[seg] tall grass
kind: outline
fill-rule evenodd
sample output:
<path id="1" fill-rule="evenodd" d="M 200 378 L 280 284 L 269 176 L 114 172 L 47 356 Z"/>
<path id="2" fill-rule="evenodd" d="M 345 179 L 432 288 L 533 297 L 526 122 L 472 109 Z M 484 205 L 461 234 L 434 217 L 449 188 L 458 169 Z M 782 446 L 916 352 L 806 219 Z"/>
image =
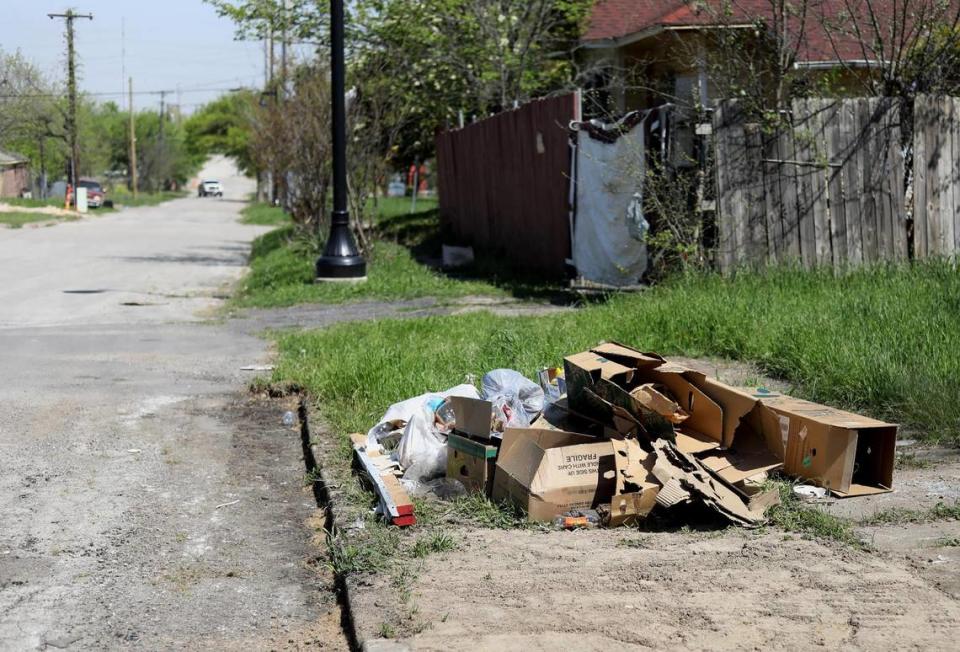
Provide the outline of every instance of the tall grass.
<path id="1" fill-rule="evenodd" d="M 366 430 L 392 402 L 429 390 L 441 389 L 463 381 L 464 375 L 507 365 L 530 375 L 540 366 L 559 363 L 564 355 L 581 350 L 602 339 L 614 339 L 666 354 L 713 355 L 755 362 L 765 373 L 792 381 L 804 397 L 903 423 L 917 438 L 960 442 L 960 280 L 956 266 L 941 261 L 914 265 L 886 266 L 857 271 L 839 278 L 830 273 L 780 270 L 762 274 L 742 274 L 732 281 L 708 274 L 682 277 L 640 295 L 615 297 L 603 304 L 556 316 L 504 318 L 486 314 L 347 324 L 324 330 L 280 336 L 281 359 L 274 378 L 303 384 L 317 396 L 327 417 L 340 431 Z"/>
<path id="2" fill-rule="evenodd" d="M 289 224 L 291 220 L 290 216 L 279 206 L 274 206 L 268 203 L 257 202 L 247 205 L 241 212 L 241 222 L 245 224 L 257 225 L 276 226 Z"/>

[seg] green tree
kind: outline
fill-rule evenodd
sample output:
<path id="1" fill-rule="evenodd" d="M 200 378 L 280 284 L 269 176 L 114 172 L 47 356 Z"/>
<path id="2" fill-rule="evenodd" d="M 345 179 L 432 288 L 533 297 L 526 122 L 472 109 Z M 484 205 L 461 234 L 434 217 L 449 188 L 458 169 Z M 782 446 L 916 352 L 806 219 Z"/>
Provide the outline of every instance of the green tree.
<path id="1" fill-rule="evenodd" d="M 255 123 L 255 116 L 260 96 L 251 91 L 242 91 L 225 95 L 207 104 L 188 118 L 184 124 L 184 135 L 188 150 L 193 156 L 203 158 L 215 153 L 223 154 L 234 158 L 241 170 L 248 174 L 255 174 L 258 170 L 251 148 L 251 138 Z"/>

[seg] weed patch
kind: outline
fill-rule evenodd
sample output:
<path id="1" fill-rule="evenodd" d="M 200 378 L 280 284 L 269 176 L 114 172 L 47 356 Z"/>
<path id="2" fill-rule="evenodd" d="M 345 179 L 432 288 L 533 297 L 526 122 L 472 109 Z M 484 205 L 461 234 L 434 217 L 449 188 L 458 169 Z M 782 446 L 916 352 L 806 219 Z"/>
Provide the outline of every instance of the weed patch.
<path id="1" fill-rule="evenodd" d="M 440 553 L 452 550 L 458 546 L 456 540 L 452 535 L 445 531 L 439 531 L 428 535 L 417 538 L 411 550 L 412 557 L 420 559 L 434 553 Z"/>
<path id="2" fill-rule="evenodd" d="M 876 525 L 899 525 L 911 523 L 924 523 L 948 520 L 960 520 L 960 501 L 951 505 L 940 502 L 933 507 L 925 510 L 902 508 L 892 508 L 880 511 L 860 521 L 861 525 L 871 526 Z"/>
<path id="3" fill-rule="evenodd" d="M 793 494 L 791 483 L 779 483 L 781 504 L 770 509 L 767 514 L 773 524 L 787 531 L 817 538 L 832 540 L 863 549 L 864 545 L 853 531 L 851 522 L 813 507 L 806 505 Z"/>

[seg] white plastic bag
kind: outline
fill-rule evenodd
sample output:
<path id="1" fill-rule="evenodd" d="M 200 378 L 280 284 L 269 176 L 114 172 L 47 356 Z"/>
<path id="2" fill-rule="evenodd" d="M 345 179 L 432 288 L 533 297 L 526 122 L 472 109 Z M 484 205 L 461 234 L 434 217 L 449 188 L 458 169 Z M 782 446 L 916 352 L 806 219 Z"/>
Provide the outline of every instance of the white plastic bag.
<path id="1" fill-rule="evenodd" d="M 404 478 L 429 479 L 444 474 L 446 466 L 446 437 L 439 433 L 435 425 L 432 410 L 425 404 L 422 409 L 412 416 L 407 423 L 402 437 L 395 451 L 396 458 L 405 470 Z"/>
<path id="2" fill-rule="evenodd" d="M 462 384 L 441 393 L 429 393 L 392 405 L 378 424 L 368 432 L 367 441 L 368 451 L 379 450 L 378 437 L 391 428 L 403 429 L 403 434 L 393 453 L 394 457 L 405 470 L 404 479 L 427 480 L 444 474 L 446 466 L 446 437 L 440 433 L 436 427 L 432 405 L 450 396 L 461 396 L 471 398 L 480 398 L 474 385 Z M 390 424 L 386 428 L 383 424 Z"/>
<path id="3" fill-rule="evenodd" d="M 541 387 L 518 372 L 510 369 L 497 369 L 485 374 L 481 381 L 481 396 L 492 403 L 496 412 L 498 410 L 506 416 L 506 425 L 525 427 L 531 423 L 544 408 L 544 393 Z"/>
<path id="4" fill-rule="evenodd" d="M 389 434 L 392 430 L 403 429 L 415 414 L 422 410 L 431 400 L 442 399 L 451 396 L 460 396 L 477 399 L 479 395 L 475 387 L 469 384 L 460 384 L 441 393 L 428 393 L 391 405 L 377 424 L 368 431 L 367 438 L 368 449 L 372 451 L 379 450 L 378 435 L 382 437 L 384 433 Z M 389 424 L 386 428 L 383 424 Z"/>

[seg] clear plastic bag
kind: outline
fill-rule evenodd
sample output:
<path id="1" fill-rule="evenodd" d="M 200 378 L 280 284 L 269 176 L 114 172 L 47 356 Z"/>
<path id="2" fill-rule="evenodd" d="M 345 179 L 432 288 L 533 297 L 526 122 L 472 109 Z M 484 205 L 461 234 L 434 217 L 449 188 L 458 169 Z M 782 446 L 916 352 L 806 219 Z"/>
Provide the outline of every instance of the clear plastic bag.
<path id="1" fill-rule="evenodd" d="M 524 427 L 529 425 L 544 408 L 544 393 L 541 387 L 518 372 L 510 369 L 496 369 L 484 375 L 481 381 L 481 396 L 493 404 L 495 417 L 503 417 L 505 425 Z"/>

